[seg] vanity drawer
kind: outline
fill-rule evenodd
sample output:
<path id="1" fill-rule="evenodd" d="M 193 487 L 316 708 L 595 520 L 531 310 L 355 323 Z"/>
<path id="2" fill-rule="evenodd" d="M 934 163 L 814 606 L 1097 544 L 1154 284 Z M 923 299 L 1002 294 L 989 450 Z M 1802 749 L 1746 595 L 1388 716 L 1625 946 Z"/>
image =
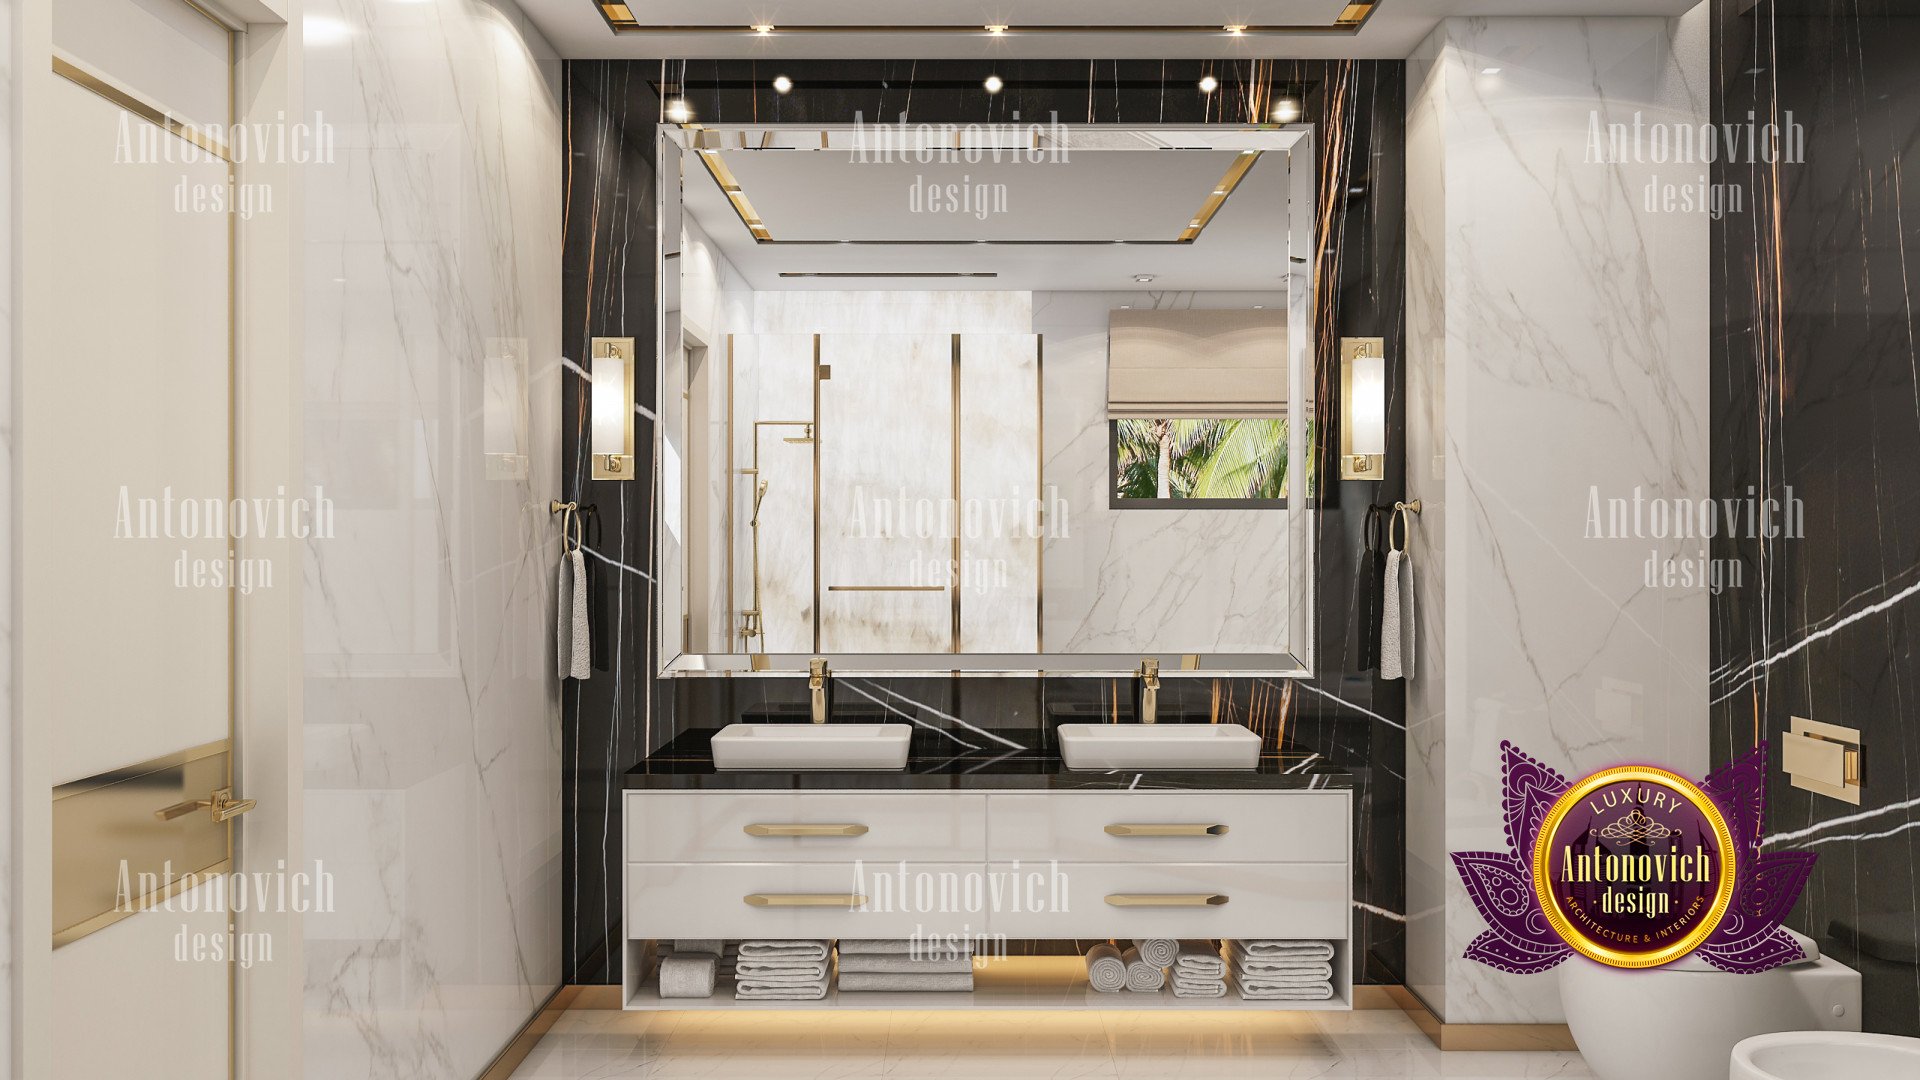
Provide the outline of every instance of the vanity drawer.
<path id="1" fill-rule="evenodd" d="M 1004 875 L 1016 885 L 1006 893 L 1019 899 L 1018 910 L 1004 904 L 994 910 L 990 927 L 994 934 L 1014 938 L 1172 937 L 1179 938 L 1310 938 L 1343 939 L 1349 936 L 1349 866 L 1345 863 L 1295 863 L 1019 864 L 989 863 L 989 881 Z"/>
<path id="2" fill-rule="evenodd" d="M 1348 794 L 1338 791 L 1225 792 L 1055 792 L 996 794 L 988 796 L 988 857 L 994 860 L 1012 859 L 1105 862 L 1344 862 L 1350 858 Z"/>
<path id="3" fill-rule="evenodd" d="M 986 932 L 987 910 L 964 911 L 965 882 L 981 878 L 981 863 L 909 863 L 903 893 L 897 864 L 856 866 L 850 862 L 839 865 L 779 863 L 628 864 L 625 933 L 630 938 L 723 938 L 730 939 L 897 938 L 926 933 L 979 935 Z M 963 902 L 942 905 L 939 889 L 942 880 L 958 883 Z M 851 906 L 851 896 L 865 896 L 865 910 Z"/>
<path id="4" fill-rule="evenodd" d="M 625 848 L 628 862 L 838 862 L 891 860 L 979 861 L 985 858 L 985 795 L 949 791 L 917 793 L 811 791 L 803 792 L 648 792 L 627 792 L 625 803 Z"/>

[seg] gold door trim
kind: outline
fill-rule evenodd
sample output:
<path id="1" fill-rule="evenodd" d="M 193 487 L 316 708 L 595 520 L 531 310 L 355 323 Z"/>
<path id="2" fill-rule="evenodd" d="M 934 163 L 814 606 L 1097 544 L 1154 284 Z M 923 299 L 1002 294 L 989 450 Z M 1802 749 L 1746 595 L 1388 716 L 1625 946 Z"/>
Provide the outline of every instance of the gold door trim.
<path id="1" fill-rule="evenodd" d="M 199 130 L 196 126 L 182 122 L 157 106 L 56 54 L 50 62 L 53 73 L 197 147 L 224 162 L 233 163 L 229 151 L 223 143 Z"/>

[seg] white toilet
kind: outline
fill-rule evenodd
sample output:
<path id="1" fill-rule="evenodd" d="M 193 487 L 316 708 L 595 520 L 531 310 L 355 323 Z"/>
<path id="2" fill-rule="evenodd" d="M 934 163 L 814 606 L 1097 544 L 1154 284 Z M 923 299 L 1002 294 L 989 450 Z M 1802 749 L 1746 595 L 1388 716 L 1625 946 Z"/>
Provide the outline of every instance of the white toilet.
<path id="1" fill-rule="evenodd" d="M 1729 1080 L 1909 1080 L 1920 1075 L 1920 1039 L 1890 1035 L 1824 1031 L 1794 1031 L 1755 1036 L 1741 1041 L 1734 1049 Z"/>
<path id="2" fill-rule="evenodd" d="M 1576 957 L 1560 965 L 1560 989 L 1567 1023 L 1587 1065 L 1600 1080 L 1725 1080 L 1735 1045 L 1753 1036 L 1779 1032 L 1816 1031 L 1858 1032 L 1861 1022 L 1861 979 L 1856 971 L 1820 954 L 1814 941 L 1801 937 L 1806 959 L 1756 975 L 1721 972 L 1694 954 L 1651 971 L 1619 969 Z"/>

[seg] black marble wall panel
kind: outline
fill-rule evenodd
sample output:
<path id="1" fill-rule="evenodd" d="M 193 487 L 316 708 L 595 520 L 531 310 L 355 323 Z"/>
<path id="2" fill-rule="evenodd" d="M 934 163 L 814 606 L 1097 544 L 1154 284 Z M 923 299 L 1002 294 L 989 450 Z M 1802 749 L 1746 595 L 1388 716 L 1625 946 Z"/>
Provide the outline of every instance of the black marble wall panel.
<path id="1" fill-rule="evenodd" d="M 1325 487 L 1319 521 L 1318 678 L 1301 682 L 1169 680 L 1162 709 L 1248 724 L 1276 744 L 1322 755 L 1354 773 L 1357 783 L 1356 976 L 1367 982 L 1400 982 L 1404 959 L 1404 711 L 1400 685 L 1378 681 L 1353 660 L 1352 586 L 1367 506 L 1402 496 L 1404 283 L 1404 75 L 1399 62 L 1022 61 L 1002 63 L 861 60 L 782 63 L 778 72 L 753 62 L 568 62 L 567 356 L 579 361 L 592 334 L 654 338 L 652 125 L 660 119 L 662 84 L 689 101 L 702 121 L 851 122 L 855 113 L 919 123 L 1028 121 L 1055 113 L 1067 123 L 1245 122 L 1264 118 L 1278 93 L 1298 93 L 1318 135 L 1322 248 L 1316 302 L 1320 429 L 1337 437 L 1338 336 L 1384 337 L 1389 359 L 1389 476 L 1383 483 L 1335 481 Z M 618 801 L 622 773 L 682 729 L 717 728 L 753 710 L 802 707 L 805 684 L 786 680 L 653 680 L 650 629 L 650 529 L 647 485 L 587 482 L 585 394 L 577 378 L 567 399 L 572 490 L 598 507 L 603 530 L 592 546 L 605 588 L 618 591 L 610 671 L 568 688 L 565 706 L 565 949 L 570 982 L 618 982 L 620 863 Z M 970 725 L 1022 743 L 1043 739 L 1049 719 L 1063 709 L 1128 710 L 1131 685 L 1098 679 L 842 679 L 837 707 L 903 712 L 959 732 Z M 1339 475 L 1330 437 L 1315 468 L 1320 477 Z M 774 74 L 788 74 L 797 88 L 783 97 L 767 87 Z M 990 72 L 1004 79 L 1005 91 L 991 96 L 980 85 Z M 1209 72 L 1222 84 L 1211 96 L 1195 86 Z"/>
<path id="2" fill-rule="evenodd" d="M 1876 0 L 1746 4 L 1715 0 L 1713 64 L 1715 121 L 1782 125 L 1779 155 L 1739 154 L 1716 165 L 1713 178 L 1743 205 L 1714 224 L 1714 494 L 1717 499 L 1773 498 L 1805 527 L 1773 538 L 1742 530 L 1716 541 L 1712 554 L 1741 576 L 1714 599 L 1713 752 L 1718 763 L 1764 740 L 1772 742 L 1769 823 L 1773 847 L 1811 849 L 1821 856 L 1792 923 L 1864 973 L 1867 1029 L 1920 1036 L 1920 605 L 1920 320 L 1912 297 L 1920 282 L 1920 181 L 1904 177 L 1903 164 L 1920 138 L 1920 24 L 1911 5 Z M 1793 788 L 1780 768 L 1779 738 L 1795 715 L 1862 730 L 1865 778 L 1859 807 Z"/>

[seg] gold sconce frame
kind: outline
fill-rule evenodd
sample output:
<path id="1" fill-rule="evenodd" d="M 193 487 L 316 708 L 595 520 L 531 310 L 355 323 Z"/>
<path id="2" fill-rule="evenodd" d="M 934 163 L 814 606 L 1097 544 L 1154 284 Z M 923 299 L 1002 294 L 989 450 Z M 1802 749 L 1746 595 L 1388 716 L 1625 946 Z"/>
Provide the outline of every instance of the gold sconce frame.
<path id="1" fill-rule="evenodd" d="M 595 337 L 591 340 L 589 382 L 591 399 L 589 435 L 592 480 L 630 481 L 635 479 L 634 391 L 637 360 L 634 338 Z"/>
<path id="2" fill-rule="evenodd" d="M 1354 443 L 1356 408 L 1363 403 L 1357 402 L 1355 386 L 1355 362 L 1365 358 L 1384 358 L 1384 339 L 1376 337 L 1344 337 L 1340 339 L 1341 359 L 1340 475 L 1342 480 L 1384 480 L 1385 453 L 1356 453 Z M 1385 393 L 1383 387 L 1378 407 L 1385 413 Z M 1384 428 L 1384 414 L 1379 421 Z"/>

